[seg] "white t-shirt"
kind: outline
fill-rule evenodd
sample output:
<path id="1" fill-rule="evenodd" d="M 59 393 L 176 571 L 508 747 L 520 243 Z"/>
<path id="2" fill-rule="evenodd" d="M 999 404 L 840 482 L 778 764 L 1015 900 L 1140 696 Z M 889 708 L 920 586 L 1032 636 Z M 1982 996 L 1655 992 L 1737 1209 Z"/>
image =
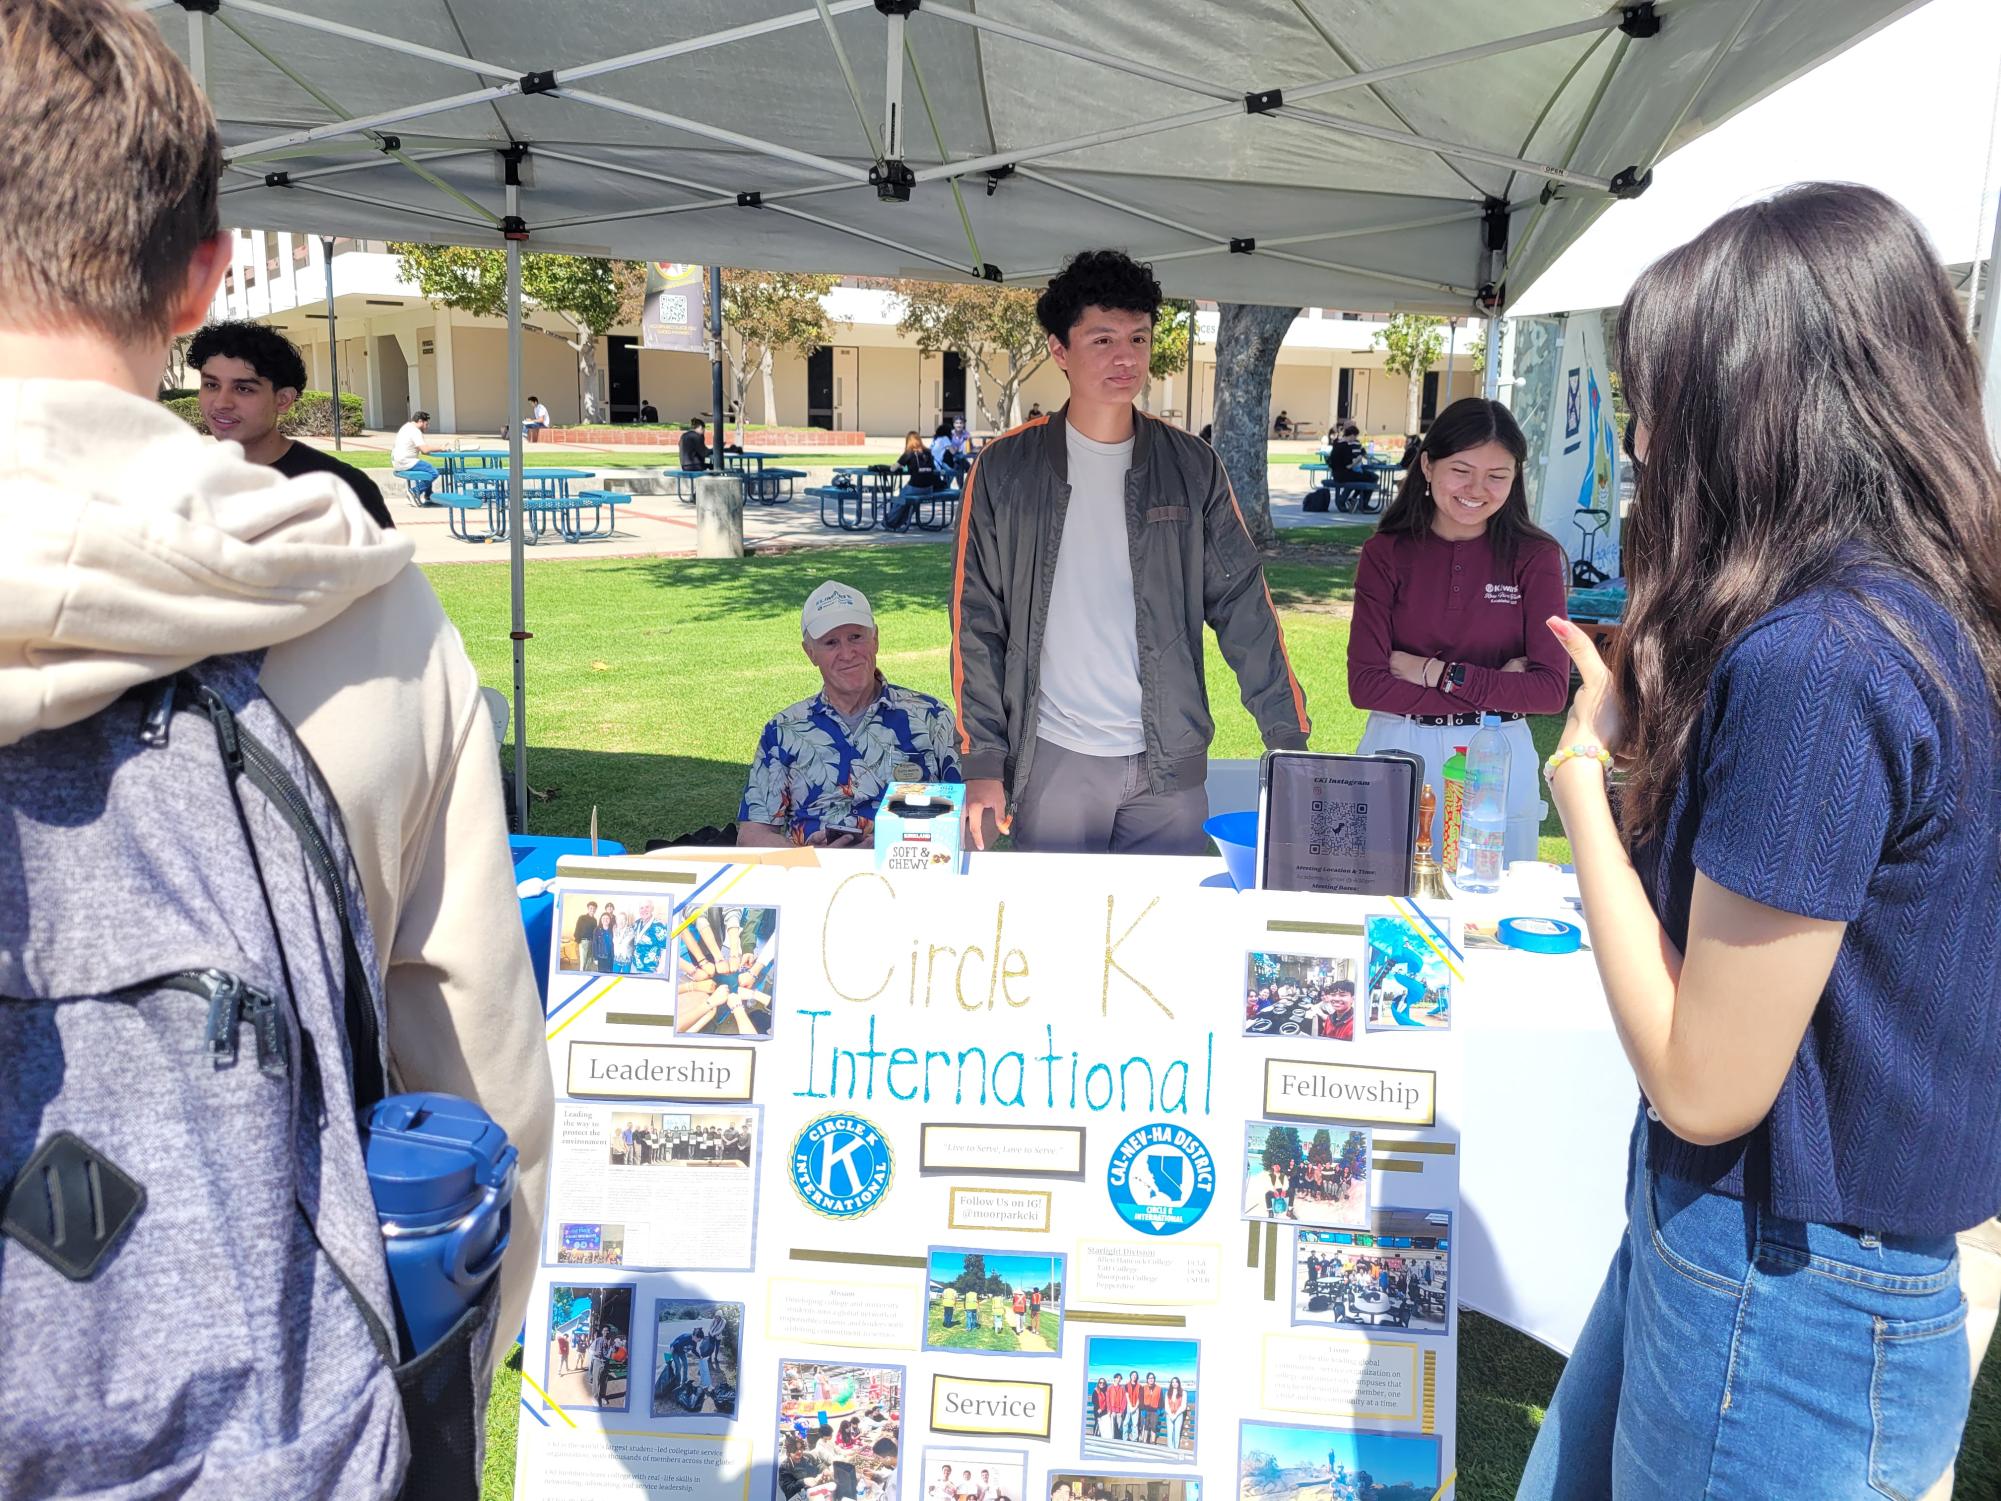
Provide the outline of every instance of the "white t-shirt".
<path id="1" fill-rule="evenodd" d="M 393 439 L 392 456 L 392 470 L 402 471 L 413 468 L 423 457 L 422 443 L 423 433 L 415 421 L 402 424 Z"/>
<path id="2" fill-rule="evenodd" d="M 1082 436 L 1072 427 L 1067 430 L 1070 495 L 1045 624 L 1038 702 L 1038 734 L 1073 752 L 1098 756 L 1133 755 L 1145 750 L 1132 571 L 1126 520 L 1125 486 L 1134 440 L 1108 445 Z"/>
<path id="3" fill-rule="evenodd" d="M 534 407 L 532 420 L 537 423 L 546 426 L 550 424 L 550 415 L 547 406 L 539 403 Z"/>

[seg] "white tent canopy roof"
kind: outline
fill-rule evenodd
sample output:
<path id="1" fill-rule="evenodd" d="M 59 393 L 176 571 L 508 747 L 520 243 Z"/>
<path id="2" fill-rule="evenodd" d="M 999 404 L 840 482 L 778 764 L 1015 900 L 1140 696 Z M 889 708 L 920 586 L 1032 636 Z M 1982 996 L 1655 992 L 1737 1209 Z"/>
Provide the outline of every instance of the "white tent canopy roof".
<path id="1" fill-rule="evenodd" d="M 529 249 L 933 279 L 982 274 L 1034 285 L 1080 247 L 1117 244 L 1152 262 L 1169 293 L 1239 301 L 1465 313 L 1485 282 L 1524 288 L 1613 201 L 1612 187 L 1908 9 L 1915 0 L 1667 0 L 1624 12 L 1579 0 L 979 0 L 312 0 L 142 0 L 206 85 L 230 154 L 224 222 L 371 238 L 502 244 L 504 149 L 522 144 L 520 210 Z M 1512 209 L 1502 277 L 1483 251 L 1483 211 L 1498 202 Z M 886 157 L 912 177 L 909 201 L 884 201 L 868 178 Z"/>

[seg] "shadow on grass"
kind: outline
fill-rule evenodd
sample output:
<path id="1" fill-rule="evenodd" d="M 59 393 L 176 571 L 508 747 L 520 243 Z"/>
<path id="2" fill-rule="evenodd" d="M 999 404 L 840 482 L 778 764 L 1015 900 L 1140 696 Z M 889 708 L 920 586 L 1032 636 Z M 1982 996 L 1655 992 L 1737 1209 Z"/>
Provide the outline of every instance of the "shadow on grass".
<path id="1" fill-rule="evenodd" d="M 1532 1338 L 1484 1315 L 1461 1309 L 1459 1343 L 1458 1481 L 1455 1492 L 1460 1501 L 1508 1501 L 1515 1493 L 1540 1421 L 1564 1367 L 1564 1358 Z"/>
<path id="2" fill-rule="evenodd" d="M 779 554 L 755 554 L 743 560 L 668 559 L 607 560 L 596 567 L 638 578 L 663 589 L 678 591 L 690 609 L 688 620 L 765 619 L 796 615 L 810 591 L 832 578 L 862 590 L 879 616 L 907 610 L 944 610 L 950 599 L 952 557 L 949 543 L 942 539 L 937 543 L 831 549 L 819 548 Z"/>
<path id="3" fill-rule="evenodd" d="M 597 810 L 599 839 L 622 843 L 628 852 L 639 853 L 650 839 L 674 839 L 707 825 L 721 826 L 734 821 L 746 781 L 749 763 L 670 755 L 536 746 L 530 741 L 528 778 L 531 794 L 528 832 L 534 835 L 579 838 L 589 837 L 593 807 Z M 512 743 L 502 750 L 502 766 L 512 769 Z M 746 756 L 755 742 L 755 731 L 746 739 Z"/>

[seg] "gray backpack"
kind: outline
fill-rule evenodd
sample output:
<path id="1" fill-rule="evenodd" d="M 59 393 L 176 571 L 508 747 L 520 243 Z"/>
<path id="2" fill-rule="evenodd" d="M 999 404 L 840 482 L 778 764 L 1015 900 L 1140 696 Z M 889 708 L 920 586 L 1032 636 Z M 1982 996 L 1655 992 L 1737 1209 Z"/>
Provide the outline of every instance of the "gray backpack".
<path id="1" fill-rule="evenodd" d="M 477 1410 L 467 1372 L 481 1369 L 488 1332 L 443 1375 L 433 1353 L 399 1371 L 389 1279 L 357 1123 L 388 1088 L 375 946 L 338 811 L 305 750 L 256 684 L 262 654 L 221 658 L 132 693 L 84 722 L 0 749 L 0 1210 L 0 1497 L 384 1498 L 399 1494 L 412 1442 L 404 1422 L 443 1388 Z"/>

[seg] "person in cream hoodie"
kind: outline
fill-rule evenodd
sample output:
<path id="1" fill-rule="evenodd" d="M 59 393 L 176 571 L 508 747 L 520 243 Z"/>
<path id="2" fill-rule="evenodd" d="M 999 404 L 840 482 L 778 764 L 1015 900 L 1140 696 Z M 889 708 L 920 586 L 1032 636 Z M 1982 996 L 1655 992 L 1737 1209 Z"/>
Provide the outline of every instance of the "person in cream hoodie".
<path id="1" fill-rule="evenodd" d="M 553 1103 L 540 1004 L 518 915 L 491 724 L 463 645 L 401 535 L 378 529 L 342 481 L 321 472 L 290 479 L 247 461 L 240 446 L 204 439 L 152 397 L 171 337 L 199 325 L 229 258 L 230 238 L 217 232 L 218 145 L 209 106 L 149 20 L 113 0 L 0 0 L 0 112 L 51 122 L 49 153 L 0 171 L 0 619 L 0 745 L 87 718 L 130 688 L 219 654 L 265 649 L 261 685 L 315 759 L 344 817 L 383 967 L 393 1087 L 461 1094 L 488 1109 L 520 1153 L 520 1170 L 493 1359 L 503 1356 L 521 1322 L 537 1261 Z M 125 175 L 79 196 L 61 185 L 84 165 Z"/>

